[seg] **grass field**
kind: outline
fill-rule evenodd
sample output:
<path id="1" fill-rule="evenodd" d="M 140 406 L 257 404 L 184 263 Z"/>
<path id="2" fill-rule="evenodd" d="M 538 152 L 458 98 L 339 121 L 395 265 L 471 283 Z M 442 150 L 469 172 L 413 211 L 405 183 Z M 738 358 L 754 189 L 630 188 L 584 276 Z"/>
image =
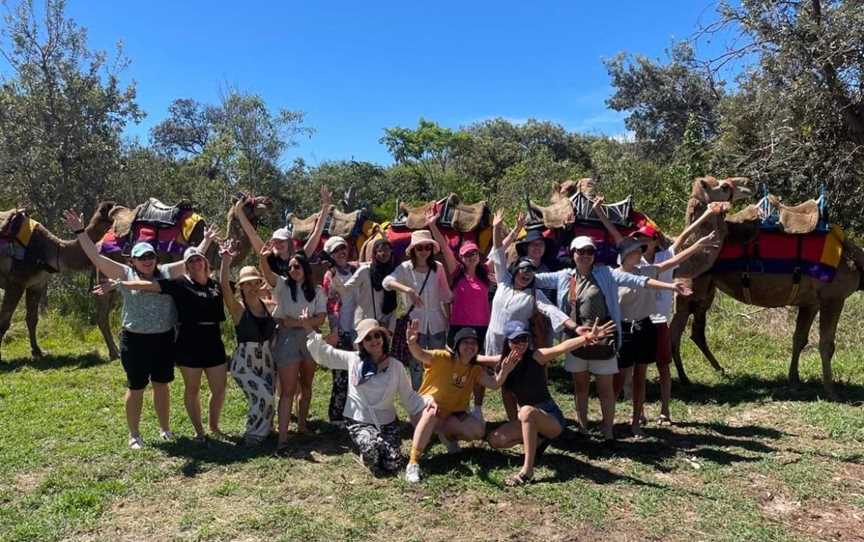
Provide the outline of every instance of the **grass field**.
<path id="1" fill-rule="evenodd" d="M 438 443 L 426 455 L 423 484 L 409 487 L 401 478 L 375 479 L 355 462 L 346 434 L 325 422 L 331 376 L 322 370 L 316 378 L 312 435 L 292 436 L 296 451 L 287 459 L 272 456 L 273 443 L 258 452 L 217 440 L 206 450 L 194 444 L 183 406 L 180 376 L 172 387 L 172 418 L 178 441 L 160 444 L 149 396 L 142 426 L 147 448 L 128 451 L 122 405 L 124 374 L 118 362 L 108 362 L 96 329 L 51 315 L 41 324 L 41 342 L 51 354 L 39 363 L 30 362 L 25 329 L 19 315 L 3 346 L 4 361 L 0 367 L 0 540 L 268 540 L 716 540 L 864 540 L 864 348 L 860 341 L 860 323 L 864 318 L 864 297 L 852 297 L 842 322 L 834 364 L 841 402 L 822 402 L 817 349 L 808 346 L 801 363 L 802 387 L 792 391 L 785 384 L 794 314 L 785 310 L 758 311 L 723 298 L 711 315 L 710 340 L 728 375 L 716 375 L 688 343 L 684 352 L 694 386 L 674 388 L 673 427 L 647 426 L 648 439 L 639 442 L 623 438 L 615 450 L 606 450 L 597 437 L 584 442 L 569 432 L 545 453 L 531 486 L 508 490 L 501 482 L 521 464 L 520 449 L 504 454 L 479 445 L 449 457 Z M 237 435 L 242 431 L 245 400 L 231 382 L 222 429 Z M 556 396 L 569 419 L 574 415 L 564 371 L 554 370 Z M 485 413 L 490 420 L 503 419 L 500 403 L 493 392 Z M 652 381 L 649 390 L 648 418 L 656 416 L 657 386 Z M 617 412 L 622 436 L 630 405 L 621 401 Z M 598 418 L 598 403 L 592 398 L 592 418 Z"/>

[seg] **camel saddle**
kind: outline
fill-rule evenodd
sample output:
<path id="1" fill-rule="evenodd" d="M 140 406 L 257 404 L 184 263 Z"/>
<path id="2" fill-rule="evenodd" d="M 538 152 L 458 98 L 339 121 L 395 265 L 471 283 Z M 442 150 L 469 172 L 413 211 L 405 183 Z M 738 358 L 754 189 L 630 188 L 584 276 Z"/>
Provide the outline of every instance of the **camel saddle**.
<path id="1" fill-rule="evenodd" d="M 345 239 L 350 239 L 358 237 L 362 232 L 363 224 L 367 218 L 365 210 L 358 210 L 348 213 L 343 212 L 335 208 L 332 208 L 324 228 L 324 232 L 330 237 L 335 236 L 339 236 Z M 314 220 L 312 226 L 314 229 Z"/>
<path id="2" fill-rule="evenodd" d="M 0 239 L 12 239 L 16 237 L 20 229 L 22 224 L 26 219 L 26 213 L 24 209 L 13 209 L 6 211 L 0 211 Z"/>
<path id="3" fill-rule="evenodd" d="M 307 240 L 314 230 L 316 222 L 320 213 L 316 213 L 306 218 L 301 218 L 293 213 L 289 213 L 286 218 L 286 226 L 291 232 L 292 238 L 302 241 Z"/>
<path id="4" fill-rule="evenodd" d="M 183 212 L 191 210 L 193 206 L 188 202 L 181 202 L 172 206 L 167 205 L 155 198 L 149 198 L 148 201 L 138 206 L 135 217 L 135 222 L 145 223 L 161 227 L 172 227 L 178 224 L 178 222 Z"/>
<path id="5" fill-rule="evenodd" d="M 602 204 L 603 209 L 611 222 L 617 226 L 627 227 L 631 226 L 632 195 L 625 199 L 616 203 Z M 570 199 L 573 205 L 576 220 L 593 221 L 599 221 L 593 210 L 593 203 L 588 194 L 580 191 L 575 193 Z"/>
<path id="6" fill-rule="evenodd" d="M 412 206 L 405 203 L 400 203 L 398 209 L 396 218 L 391 222 L 392 227 L 414 230 L 426 228 L 426 213 L 428 209 L 433 209 L 440 213 L 437 224 L 444 228 L 448 228 L 461 233 L 466 233 L 484 228 L 490 224 L 490 211 L 486 202 L 482 201 L 471 204 L 464 203 L 458 195 L 450 194 L 446 198 L 436 201 L 432 201 L 416 206 Z"/>
<path id="7" fill-rule="evenodd" d="M 547 206 L 542 206 L 530 201 L 528 203 L 530 222 L 542 222 L 545 227 L 549 229 L 560 229 L 575 222 L 575 215 L 572 202 L 569 199 L 563 198 Z"/>

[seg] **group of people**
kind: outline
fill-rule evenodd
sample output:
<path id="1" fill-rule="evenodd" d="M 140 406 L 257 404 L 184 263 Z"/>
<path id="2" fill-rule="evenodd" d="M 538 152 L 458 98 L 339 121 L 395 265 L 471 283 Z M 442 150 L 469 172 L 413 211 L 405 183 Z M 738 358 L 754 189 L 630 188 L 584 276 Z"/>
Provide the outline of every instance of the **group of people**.
<path id="1" fill-rule="evenodd" d="M 144 389 L 151 384 L 162 439 L 174 439 L 169 422 L 169 387 L 178 366 L 184 381 L 184 403 L 198 441 L 207 444 L 199 397 L 202 374 L 207 377 L 210 393 L 208 422 L 210 434 L 221 435 L 220 418 L 229 371 L 249 403 L 243 444 L 255 447 L 276 432 L 278 452 L 290 450 L 289 428 L 296 398 L 296 432 L 306 432 L 317 364 L 333 371 L 328 419 L 346 428 L 363 464 L 378 475 L 403 469 L 409 483 L 421 480 L 421 455 L 435 436 L 453 453 L 461 442 L 486 440 L 493 449 L 524 445 L 524 466 L 506 480 L 509 486 L 531 481 L 536 457 L 564 430 L 565 417 L 548 390 L 547 367 L 564 356 L 564 369 L 572 375 L 578 433 L 588 433 L 588 389 L 593 374 L 601 408 L 603 439 L 612 441 L 615 404 L 626 383 L 632 382 L 632 435 L 642 438 L 646 369 L 652 363 L 658 364 L 661 392 L 660 423 L 670 423 L 669 322 L 674 293 L 690 295 L 688 288 L 671 280 L 674 268 L 714 239 L 708 235 L 681 249 L 696 228 L 724 206 L 717 204 L 673 241 L 649 225 L 624 238 L 604 214 L 600 199 L 593 207 L 619 248 L 619 267 L 613 269 L 595 262 L 597 246 L 590 236 L 575 237 L 569 247 L 569 265 L 557 270 L 549 267 L 549 240 L 533 229 L 519 239 L 526 222 L 523 214 L 508 232 L 501 211 L 493 216 L 492 248 L 485 262 L 476 242 L 462 242 L 456 255 L 436 225 L 439 217 L 430 211 L 425 229 L 414 231 L 402 262 L 397 262 L 386 236 L 372 241 L 371 262 L 351 262 L 348 241 L 330 236 L 318 254 L 331 194 L 322 188 L 321 209 L 315 228 L 302 248 L 296 246 L 289 229 L 277 229 L 265 243 L 243 212 L 243 199 L 231 210 L 258 256 L 258 266 L 243 266 L 232 284 L 230 267 L 238 252 L 234 241 L 221 242 L 219 277 L 213 278 L 206 254 L 219 232 L 210 227 L 199 246 L 186 249 L 181 262 L 157 266 L 157 252 L 145 241 L 132 246 L 128 266 L 104 257 L 85 233 L 81 217 L 69 210 L 64 217 L 87 255 L 107 280 L 95 288 L 98 295 L 117 289 L 122 297 L 121 359 L 128 385 L 125 401 L 130 449 L 144 446 L 139 427 Z M 488 432 L 482 408 L 486 389 L 500 389 L 508 420 Z M 415 425 L 409 457 L 402 455 L 396 398 Z M 227 310 L 234 327 L 237 345 L 228 363 L 220 331 Z M 312 257 L 329 264 L 322 281 L 315 281 Z"/>

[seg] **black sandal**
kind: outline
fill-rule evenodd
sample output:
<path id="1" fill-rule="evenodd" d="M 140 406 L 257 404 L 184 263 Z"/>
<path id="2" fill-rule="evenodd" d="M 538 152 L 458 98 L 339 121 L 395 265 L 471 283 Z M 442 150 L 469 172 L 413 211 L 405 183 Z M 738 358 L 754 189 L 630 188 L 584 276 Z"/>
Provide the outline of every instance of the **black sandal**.
<path id="1" fill-rule="evenodd" d="M 533 481 L 533 473 L 530 475 L 526 475 L 520 471 L 518 473 L 506 478 L 504 482 L 507 487 L 514 487 L 521 486 L 529 484 Z"/>

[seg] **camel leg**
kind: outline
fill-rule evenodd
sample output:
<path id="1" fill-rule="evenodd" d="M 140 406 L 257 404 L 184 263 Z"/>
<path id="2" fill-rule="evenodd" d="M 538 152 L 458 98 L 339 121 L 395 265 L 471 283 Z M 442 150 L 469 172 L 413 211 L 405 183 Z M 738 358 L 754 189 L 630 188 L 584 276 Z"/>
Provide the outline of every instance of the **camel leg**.
<path id="1" fill-rule="evenodd" d="M 820 334 L 819 341 L 819 348 L 822 365 L 822 373 L 823 385 L 827 398 L 831 400 L 836 400 L 837 398 L 834 388 L 832 366 L 832 359 L 835 349 L 835 342 L 836 332 L 840 316 L 844 307 L 845 299 L 840 299 L 831 301 L 822 305 L 819 311 L 820 315 L 819 330 Z"/>
<path id="2" fill-rule="evenodd" d="M 801 353 L 808 343 L 809 332 L 819 308 L 814 305 L 801 305 L 798 309 L 795 331 L 793 337 L 793 349 L 788 378 L 791 385 L 796 386 L 800 383 L 799 370 L 799 361 Z"/>
<path id="3" fill-rule="evenodd" d="M 689 386 L 690 382 L 685 372 L 680 350 L 681 341 L 690 315 L 688 302 L 679 303 L 672 320 L 670 323 L 670 332 L 671 350 L 673 359 L 680 383 Z"/>
<path id="4" fill-rule="evenodd" d="M 112 292 L 108 295 L 96 296 L 96 319 L 97 325 L 102 335 L 108 350 L 109 359 L 114 360 L 120 357 L 110 326 L 110 312 L 116 298 L 116 292 Z"/>
<path id="5" fill-rule="evenodd" d="M 24 288 L 15 284 L 9 284 L 5 291 L 2 304 L 0 307 L 0 345 L 11 324 L 12 317 L 19 302 L 24 293 Z"/>
<path id="6" fill-rule="evenodd" d="M 40 360 L 43 354 L 38 345 L 37 334 L 37 328 L 40 315 L 40 305 L 42 305 L 43 297 L 47 288 L 47 281 L 46 283 L 36 284 L 26 289 L 25 297 L 26 317 L 26 321 L 31 349 L 31 355 L 34 360 Z"/>
<path id="7" fill-rule="evenodd" d="M 724 375 L 725 372 L 711 351 L 707 341 L 706 331 L 707 323 L 707 311 L 711 303 L 702 304 L 700 303 L 697 311 L 694 311 L 693 318 L 693 323 L 691 327 L 691 339 L 696 345 L 714 369 Z"/>

